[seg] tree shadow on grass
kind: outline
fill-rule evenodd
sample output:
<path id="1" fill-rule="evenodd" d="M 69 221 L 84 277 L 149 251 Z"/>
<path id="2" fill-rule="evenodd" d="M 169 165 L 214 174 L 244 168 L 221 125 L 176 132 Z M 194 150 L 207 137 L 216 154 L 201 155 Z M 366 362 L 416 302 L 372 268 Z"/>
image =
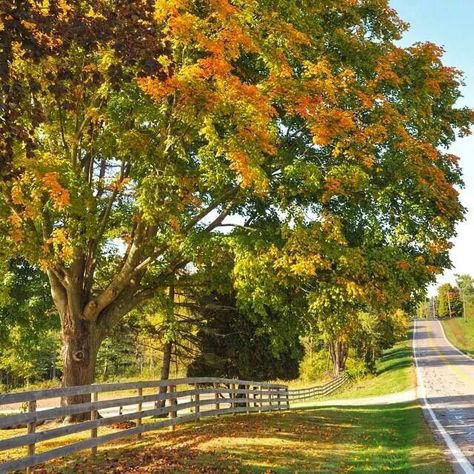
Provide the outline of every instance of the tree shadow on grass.
<path id="1" fill-rule="evenodd" d="M 396 360 L 403 358 L 409 358 L 411 353 L 411 349 L 407 348 L 399 348 L 401 349 L 396 349 L 389 351 L 386 352 L 381 359 L 381 362 L 386 363 L 384 362 L 390 361 L 395 359 Z"/>
<path id="2" fill-rule="evenodd" d="M 426 436 L 426 427 L 418 404 L 409 404 L 373 407 L 309 407 L 275 414 L 269 413 L 257 415 L 225 416 L 179 427 L 175 432 L 160 431 L 147 436 L 141 443 L 122 447 L 110 445 L 97 459 L 84 460 L 76 457 L 67 463 L 59 461 L 46 472 L 63 473 L 166 473 L 223 473 L 230 472 L 253 473 L 333 473 L 352 472 L 358 473 L 403 472 L 417 474 L 432 474 L 449 472 L 431 438 Z"/>
<path id="3" fill-rule="evenodd" d="M 383 367 L 377 371 L 377 375 L 381 375 L 381 374 L 402 368 L 409 367 L 412 365 L 411 354 L 411 348 L 400 348 L 398 349 L 394 349 L 385 353 L 381 360 L 384 365 Z"/>

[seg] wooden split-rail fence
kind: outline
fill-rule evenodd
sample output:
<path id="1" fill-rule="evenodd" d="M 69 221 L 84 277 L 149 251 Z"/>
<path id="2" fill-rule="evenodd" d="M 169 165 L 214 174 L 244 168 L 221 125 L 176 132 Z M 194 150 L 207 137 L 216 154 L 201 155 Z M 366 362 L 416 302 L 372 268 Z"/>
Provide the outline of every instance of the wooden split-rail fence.
<path id="1" fill-rule="evenodd" d="M 289 390 L 289 398 L 291 402 L 309 400 L 314 398 L 327 396 L 334 392 L 344 385 L 348 380 L 347 374 L 344 373 L 339 376 L 333 379 L 324 385 L 306 388 Z"/>
<path id="2" fill-rule="evenodd" d="M 218 378 L 187 378 L 170 380 L 99 384 L 24 392 L 0 394 L 0 414 L 3 406 L 21 404 L 27 408 L 25 412 L 0 416 L 0 430 L 25 427 L 27 433 L 0 440 L 0 474 L 24 469 L 89 448 L 95 456 L 98 446 L 133 435 L 140 439 L 143 433 L 192 421 L 205 417 L 229 414 L 286 410 L 290 408 L 290 402 L 301 401 L 328 394 L 336 390 L 347 380 L 343 375 L 323 386 L 291 390 L 286 385 Z M 64 445 L 56 448 L 37 451 L 39 443 L 80 432 L 83 439 L 70 442 L 64 440 Z M 47 423 L 87 412 L 87 421 L 69 424 Z M 86 396 L 91 401 L 67 406 L 61 406 L 61 398 L 72 396 Z M 8 456 L 8 450 L 26 447 L 24 457 Z M 115 430 L 100 434 L 99 429 L 109 426 Z M 7 451 L 7 456 L 2 460 L 1 451 Z M 49 404 L 37 403 L 49 399 Z"/>

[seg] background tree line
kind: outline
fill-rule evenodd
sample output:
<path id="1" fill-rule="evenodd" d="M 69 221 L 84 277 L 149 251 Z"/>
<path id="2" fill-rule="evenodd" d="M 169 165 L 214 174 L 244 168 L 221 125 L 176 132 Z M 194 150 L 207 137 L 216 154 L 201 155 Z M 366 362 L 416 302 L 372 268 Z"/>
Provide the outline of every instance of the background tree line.
<path id="1" fill-rule="evenodd" d="M 474 279 L 468 274 L 455 275 L 456 285 L 454 286 L 449 283 L 442 284 L 437 289 L 437 294 L 420 302 L 418 306 L 417 315 L 421 318 L 435 318 L 433 317 L 446 318 L 461 317 L 470 318 L 474 318 Z"/>

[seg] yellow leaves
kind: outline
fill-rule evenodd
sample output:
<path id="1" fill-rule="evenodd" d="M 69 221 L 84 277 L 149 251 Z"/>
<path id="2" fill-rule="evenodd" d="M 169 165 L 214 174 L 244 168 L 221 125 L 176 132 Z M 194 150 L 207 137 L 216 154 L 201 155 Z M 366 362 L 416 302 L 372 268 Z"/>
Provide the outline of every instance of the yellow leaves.
<path id="1" fill-rule="evenodd" d="M 91 5 L 88 11 L 87 11 L 85 15 L 87 18 L 94 19 L 104 19 L 105 17 L 101 14 L 95 11 Z"/>
<path id="2" fill-rule="evenodd" d="M 328 145 L 331 141 L 337 137 L 343 136 L 355 129 L 355 124 L 353 114 L 347 110 L 329 108 L 329 109 L 321 109 L 318 115 L 318 120 L 313 123 L 310 128 L 313 135 L 313 140 L 316 145 L 324 146 Z"/>
<path id="3" fill-rule="evenodd" d="M 396 268 L 402 270 L 408 270 L 411 266 L 409 262 L 405 260 L 400 260 L 396 262 Z"/>
<path id="4" fill-rule="evenodd" d="M 165 70 L 169 71 L 170 66 L 171 68 L 172 63 L 171 59 L 168 56 L 164 55 L 160 55 L 157 59 L 158 63 L 162 65 Z"/>
<path id="5" fill-rule="evenodd" d="M 13 184 L 11 191 L 11 197 L 13 204 L 17 205 L 21 205 L 25 202 L 25 198 L 22 191 L 21 187 L 20 187 L 18 182 L 17 182 Z"/>
<path id="6" fill-rule="evenodd" d="M 196 26 L 199 22 L 199 19 L 195 16 L 188 13 L 183 13 L 178 15 L 172 16 L 168 21 L 168 26 L 174 38 L 190 38 L 190 33 L 193 32 Z"/>
<path id="7" fill-rule="evenodd" d="M 91 123 L 97 123 L 101 121 L 104 117 L 103 113 L 101 112 L 99 108 L 95 107 L 91 107 L 87 109 L 85 113 L 88 118 L 89 118 Z"/>
<path id="8" fill-rule="evenodd" d="M 40 178 L 44 188 L 48 191 L 51 197 L 53 205 L 56 209 L 61 210 L 70 205 L 70 195 L 69 191 L 60 184 L 59 179 L 59 172 L 47 172 Z"/>
<path id="9" fill-rule="evenodd" d="M 68 241 L 67 232 L 64 228 L 58 228 L 53 230 L 50 241 L 55 244 L 59 245 L 63 245 Z"/>
<path id="10" fill-rule="evenodd" d="M 313 277 L 317 275 L 317 271 L 324 269 L 329 269 L 330 267 L 327 260 L 323 258 L 321 254 L 314 254 L 298 260 L 293 264 L 289 267 L 292 273 L 297 276 L 308 277 Z"/>
<path id="11" fill-rule="evenodd" d="M 122 179 L 118 179 L 110 183 L 108 187 L 110 190 L 117 193 L 123 190 L 125 187 L 131 180 L 130 178 L 126 178 Z"/>
<path id="12" fill-rule="evenodd" d="M 332 77 L 331 67 L 327 59 L 323 58 L 316 62 L 306 61 L 303 64 L 305 71 L 305 78 L 328 78 Z"/>
<path id="13" fill-rule="evenodd" d="M 16 241 L 20 240 L 18 232 L 20 228 L 20 221 L 27 219 L 33 219 L 37 216 L 37 212 L 41 205 L 39 194 L 35 192 L 34 185 L 35 181 L 31 173 L 25 173 L 13 181 L 10 190 L 10 200 L 14 207 L 12 210 L 12 214 L 10 217 L 10 225 L 17 230 L 15 230 L 16 235 L 14 239 Z"/>
<path id="14" fill-rule="evenodd" d="M 155 11 L 154 16 L 155 20 L 159 23 L 164 21 L 171 15 L 179 15 L 179 9 L 186 9 L 188 1 L 184 0 L 157 0 L 155 3 Z"/>
<path id="15" fill-rule="evenodd" d="M 69 263 L 73 260 L 74 254 L 74 248 L 67 229 L 60 227 L 53 229 L 53 230 L 49 238 L 45 239 L 42 248 L 42 256 L 39 261 L 42 270 L 44 271 L 57 263 Z"/>
<path id="16" fill-rule="evenodd" d="M 215 9 L 216 13 L 220 18 L 225 19 L 236 12 L 236 7 L 235 7 L 231 4 L 230 4 L 228 0 L 209 0 L 210 5 Z"/>
<path id="17" fill-rule="evenodd" d="M 311 62 L 307 61 L 303 64 L 305 69 L 303 78 L 306 80 L 307 89 L 315 93 L 323 95 L 331 104 L 336 100 L 338 91 L 338 86 L 341 82 L 339 78 L 333 75 L 329 62 L 323 58 L 316 62 Z"/>
<path id="18" fill-rule="evenodd" d="M 149 77 L 139 78 L 137 81 L 140 87 L 154 100 L 159 103 L 167 96 L 175 91 L 177 85 L 174 81 L 170 80 L 161 81 L 155 78 Z"/>
<path id="19" fill-rule="evenodd" d="M 42 0 L 37 3 L 39 11 L 42 13 L 40 14 L 46 15 L 49 13 L 50 5 L 50 0 Z"/>
<path id="20" fill-rule="evenodd" d="M 109 69 L 117 60 L 115 56 L 114 50 L 111 48 L 105 50 L 101 52 L 100 58 L 98 62 L 98 69 L 100 73 L 106 74 Z"/>
<path id="21" fill-rule="evenodd" d="M 230 166 L 233 169 L 238 173 L 241 178 L 241 183 L 242 187 L 247 188 L 251 186 L 258 178 L 258 174 L 255 169 L 252 165 L 249 156 L 245 152 L 238 150 L 240 151 L 234 151 L 229 153 L 229 158 L 231 163 Z"/>
<path id="22" fill-rule="evenodd" d="M 72 7 L 71 6 L 68 2 L 68 0 L 58 0 L 57 3 L 57 7 L 60 13 L 60 16 L 59 14 L 61 20 L 64 20 L 67 15 L 72 11 Z"/>
<path id="23" fill-rule="evenodd" d="M 22 227 L 23 221 L 19 214 L 14 211 L 9 217 L 10 231 L 10 236 L 15 243 L 21 243 L 23 239 L 23 234 Z"/>
<path id="24" fill-rule="evenodd" d="M 359 285 L 353 281 L 348 281 L 346 284 L 346 289 L 347 293 L 350 297 L 355 299 L 356 298 L 363 296 L 365 293 L 364 289 Z"/>
<path id="25" fill-rule="evenodd" d="M 342 226 L 338 218 L 328 214 L 322 215 L 321 224 L 321 231 L 325 234 L 327 239 L 331 240 L 341 245 L 346 245 L 347 243 L 342 231 Z"/>
<path id="26" fill-rule="evenodd" d="M 226 76 L 230 73 L 233 68 L 231 64 L 221 56 L 214 55 L 199 61 L 199 65 L 201 66 L 203 73 L 203 78 L 214 76 Z"/>

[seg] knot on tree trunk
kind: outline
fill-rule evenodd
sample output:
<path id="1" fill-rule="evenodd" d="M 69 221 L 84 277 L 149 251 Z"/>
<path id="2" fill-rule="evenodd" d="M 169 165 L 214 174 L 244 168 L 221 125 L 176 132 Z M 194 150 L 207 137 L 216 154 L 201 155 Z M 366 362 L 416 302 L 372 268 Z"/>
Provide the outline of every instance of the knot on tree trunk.
<path id="1" fill-rule="evenodd" d="M 85 352 L 82 350 L 78 350 L 80 351 L 76 351 L 73 353 L 73 357 L 74 361 L 78 362 L 82 362 L 85 358 Z"/>

